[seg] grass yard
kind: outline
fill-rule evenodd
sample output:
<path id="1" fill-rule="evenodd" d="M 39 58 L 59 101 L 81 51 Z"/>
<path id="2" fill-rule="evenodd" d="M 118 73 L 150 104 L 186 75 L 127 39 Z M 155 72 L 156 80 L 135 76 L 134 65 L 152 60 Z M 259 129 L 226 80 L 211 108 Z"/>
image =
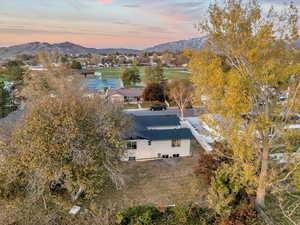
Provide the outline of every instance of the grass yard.
<path id="1" fill-rule="evenodd" d="M 182 78 L 188 78 L 190 74 L 191 73 L 187 71 L 186 72 L 184 68 L 164 68 L 164 74 L 167 79 Z"/>
<path id="2" fill-rule="evenodd" d="M 184 70 L 184 68 L 164 68 L 164 74 L 166 78 L 166 79 L 181 78 L 185 78 L 189 77 L 189 72 Z M 118 67 L 114 68 L 102 68 L 97 70 L 103 73 L 104 78 L 120 78 L 120 76 L 121 72 L 125 70 L 127 68 L 121 67 Z M 145 72 L 144 74 L 145 67 L 138 67 L 140 71 L 141 78 L 143 79 Z"/>
<path id="3" fill-rule="evenodd" d="M 202 185 L 198 177 L 195 176 L 193 172 L 193 167 L 197 162 L 198 156 L 198 152 L 201 147 L 195 142 L 193 142 L 193 156 L 184 158 L 162 160 L 158 160 L 142 162 L 122 162 L 123 175 L 125 182 L 125 186 L 122 190 L 116 191 L 108 191 L 102 195 L 102 197 L 98 199 L 97 204 L 109 206 L 115 205 L 121 208 L 124 208 L 137 205 L 145 205 L 150 204 L 160 206 L 187 204 L 193 202 L 203 205 L 203 200 L 206 193 L 206 187 Z"/>

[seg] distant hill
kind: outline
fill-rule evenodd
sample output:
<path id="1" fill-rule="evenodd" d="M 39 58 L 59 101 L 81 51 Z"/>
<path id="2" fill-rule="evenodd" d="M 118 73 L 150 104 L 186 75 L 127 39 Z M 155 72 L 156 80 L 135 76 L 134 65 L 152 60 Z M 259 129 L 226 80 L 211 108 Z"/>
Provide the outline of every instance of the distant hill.
<path id="1" fill-rule="evenodd" d="M 72 55 L 81 54 L 95 53 L 102 54 L 107 54 L 119 52 L 120 54 L 127 53 L 137 54 L 141 52 L 140 50 L 131 49 L 117 48 L 100 49 L 92 48 L 88 48 L 68 42 L 53 44 L 38 42 L 32 42 L 30 43 L 22 44 L 9 47 L 4 47 L 0 48 L 0 58 L 4 59 L 9 58 L 13 58 L 17 55 L 24 54 L 35 55 L 40 52 L 43 51 L 52 51 L 56 49 L 57 49 L 64 54 L 69 54 L 67 55 L 74 54 Z"/>
<path id="2" fill-rule="evenodd" d="M 204 46 L 206 39 L 207 41 L 207 36 L 199 38 L 194 38 L 186 40 L 182 40 L 171 42 L 161 44 L 141 50 L 121 48 L 110 48 L 102 49 L 92 48 L 88 48 L 72 43 L 68 42 L 53 44 L 46 43 L 40 42 L 35 42 L 8 47 L 4 47 L 0 48 L 0 59 L 13 58 L 17 55 L 23 54 L 27 54 L 34 55 L 42 51 L 52 51 L 55 49 L 61 50 L 60 51 L 65 54 L 74 54 L 72 55 L 81 54 L 95 53 L 102 54 L 111 54 L 117 52 L 123 54 L 138 54 L 142 52 L 162 52 L 167 50 L 173 52 L 180 51 L 184 49 L 200 49 Z M 300 47 L 300 39 L 294 43 Z"/>
<path id="3" fill-rule="evenodd" d="M 203 36 L 205 37 L 198 38 L 194 38 L 186 40 L 182 40 L 160 44 L 146 49 L 143 51 L 150 52 L 160 52 L 168 50 L 168 51 L 175 52 L 180 51 L 184 49 L 201 49 L 204 45 L 205 41 L 207 40 L 207 36 Z"/>
<path id="4" fill-rule="evenodd" d="M 107 48 L 105 49 L 89 48 L 69 42 L 67 42 L 52 44 L 45 42 L 34 42 L 18 45 L 7 47 L 0 47 L 0 59 L 14 58 L 17 55 L 25 54 L 34 55 L 42 51 L 52 51 L 57 49 L 64 54 L 73 54 L 71 55 L 82 54 L 94 53 L 103 54 L 111 54 L 117 52 L 123 54 L 138 54 L 142 52 L 151 52 L 155 51 L 160 52 L 168 50 L 174 52 L 182 50 L 186 48 L 191 49 L 199 49 L 203 46 L 206 36 L 201 38 L 195 38 L 187 40 L 182 40 L 174 42 L 170 42 L 161 44 L 148 48 L 141 50 L 122 48 Z"/>

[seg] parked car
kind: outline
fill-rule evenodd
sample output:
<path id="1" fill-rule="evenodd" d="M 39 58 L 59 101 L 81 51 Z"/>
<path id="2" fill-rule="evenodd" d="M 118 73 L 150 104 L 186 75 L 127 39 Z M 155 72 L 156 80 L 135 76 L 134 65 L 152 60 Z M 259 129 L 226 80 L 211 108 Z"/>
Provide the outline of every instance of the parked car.
<path id="1" fill-rule="evenodd" d="M 160 111 L 168 109 L 166 107 L 166 106 L 159 104 L 155 104 L 151 106 L 150 109 L 152 111 Z"/>

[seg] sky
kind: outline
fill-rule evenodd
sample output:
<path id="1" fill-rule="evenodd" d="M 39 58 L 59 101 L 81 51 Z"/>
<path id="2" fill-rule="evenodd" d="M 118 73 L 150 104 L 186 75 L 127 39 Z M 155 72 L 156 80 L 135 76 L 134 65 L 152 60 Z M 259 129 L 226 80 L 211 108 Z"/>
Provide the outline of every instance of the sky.
<path id="1" fill-rule="evenodd" d="M 0 46 L 8 46 L 35 41 L 55 43 L 68 41 L 88 47 L 107 48 L 113 47 L 132 48 L 141 49 L 166 42 L 202 36 L 194 26 L 206 17 L 206 13 L 210 0 L 0 0 Z M 272 4 L 279 8 L 286 4 L 286 0 L 261 0 L 263 7 L 268 7 Z M 300 7 L 300 0 L 294 0 L 295 4 Z"/>

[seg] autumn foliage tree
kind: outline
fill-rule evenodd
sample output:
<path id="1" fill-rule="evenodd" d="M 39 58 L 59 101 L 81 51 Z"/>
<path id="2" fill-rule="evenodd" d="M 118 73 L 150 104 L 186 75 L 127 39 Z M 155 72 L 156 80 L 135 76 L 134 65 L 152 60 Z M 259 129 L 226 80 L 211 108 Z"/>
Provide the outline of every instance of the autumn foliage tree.
<path id="1" fill-rule="evenodd" d="M 124 70 L 121 74 L 121 78 L 125 86 L 129 86 L 130 85 L 135 84 L 141 81 L 140 77 L 140 73 L 138 68 L 128 68 Z"/>
<path id="2" fill-rule="evenodd" d="M 214 175 L 215 171 L 219 168 L 222 162 L 224 162 L 229 161 L 224 158 L 223 158 L 214 152 L 210 152 L 200 151 L 197 165 L 194 168 L 194 173 L 199 176 L 204 183 L 208 185 L 210 185 L 211 179 Z"/>
<path id="3" fill-rule="evenodd" d="M 146 87 L 143 92 L 143 99 L 146 101 L 157 101 L 164 102 L 165 100 L 165 93 L 164 86 L 162 84 L 158 83 L 148 83 Z"/>
<path id="4" fill-rule="evenodd" d="M 169 92 L 169 98 L 173 100 L 177 105 L 180 111 L 181 117 L 182 119 L 184 116 L 184 111 L 187 106 L 193 101 L 194 91 L 194 89 L 190 80 L 186 79 L 174 79 L 173 81 L 172 79 L 168 86 Z"/>
<path id="5" fill-rule="evenodd" d="M 120 158 L 123 153 L 124 145 L 122 137 L 123 132 L 128 128 L 129 124 L 121 109 L 118 105 L 108 104 L 102 101 L 100 97 L 88 98 L 78 89 L 73 87 L 64 74 L 60 75 L 58 70 L 48 70 L 47 72 L 35 74 L 37 80 L 30 77 L 25 81 L 26 89 L 24 93 L 28 103 L 23 117 L 18 122 L 12 136 L 5 146 L 1 146 L 0 153 L 2 162 L 0 166 L 0 201 L 1 209 L 6 215 L 15 210 L 19 211 L 23 208 L 40 207 L 48 213 L 50 208 L 56 212 L 69 210 L 71 206 L 77 202 L 89 203 L 107 188 L 121 188 L 123 184 L 122 176 L 120 176 L 119 169 Z"/>
<path id="6" fill-rule="evenodd" d="M 66 201 L 76 201 L 84 191 L 86 199 L 92 199 L 94 195 L 101 193 L 108 181 L 120 186 L 117 165 L 122 153 L 123 145 L 121 136 L 126 124 L 126 119 L 121 119 L 122 112 L 117 106 L 101 103 L 100 99 L 86 99 L 73 93 L 68 93 L 56 97 L 45 96 L 35 105 L 30 108 L 26 114 L 23 121 L 18 125 L 13 135 L 10 145 L 10 152 L 6 159 L 5 167 L 1 167 L 1 174 L 6 174 L 5 183 L 7 183 L 7 187 L 6 191 L 11 195 L 14 190 L 9 188 L 12 182 L 18 183 L 25 182 L 30 188 L 25 190 L 21 189 L 17 192 L 24 192 L 24 195 L 32 195 L 36 200 L 45 199 L 46 205 L 54 201 L 53 194 L 60 195 L 59 193 L 65 193 L 60 197 Z"/>
<path id="7" fill-rule="evenodd" d="M 147 67 L 145 68 L 145 72 L 144 81 L 147 83 L 155 82 L 158 83 L 162 81 L 164 81 L 165 77 L 164 76 L 164 71 L 162 66 L 160 65 L 162 64 L 159 64 L 153 67 Z"/>
<path id="8" fill-rule="evenodd" d="M 288 156 L 293 152 L 297 152 L 297 146 L 292 144 L 295 140 L 299 139 L 299 132 L 289 129 L 289 118 L 300 110 L 300 64 L 296 57 L 296 50 L 293 45 L 294 41 L 298 39 L 298 10 L 291 3 L 284 12 L 276 12 L 273 7 L 266 13 L 257 1 L 224 0 L 222 5 L 215 3 L 211 4 L 208 11 L 208 20 L 200 24 L 199 28 L 209 35 L 205 48 L 192 56 L 189 66 L 192 73 L 192 79 L 196 89 L 196 94 L 199 104 L 204 104 L 200 100 L 199 96 L 206 96 L 205 106 L 211 114 L 218 114 L 224 122 L 217 121 L 207 117 L 206 122 L 217 131 L 219 135 L 223 137 L 232 152 L 230 156 L 234 161 L 234 165 L 239 168 L 243 181 L 249 192 L 254 192 L 257 206 L 264 207 L 267 190 L 287 190 L 286 187 L 291 187 L 291 182 L 287 186 L 286 183 L 299 165 L 299 160 L 295 158 L 283 167 L 271 162 L 271 154 L 278 151 Z M 284 96 L 284 101 L 280 101 L 280 96 Z"/>

